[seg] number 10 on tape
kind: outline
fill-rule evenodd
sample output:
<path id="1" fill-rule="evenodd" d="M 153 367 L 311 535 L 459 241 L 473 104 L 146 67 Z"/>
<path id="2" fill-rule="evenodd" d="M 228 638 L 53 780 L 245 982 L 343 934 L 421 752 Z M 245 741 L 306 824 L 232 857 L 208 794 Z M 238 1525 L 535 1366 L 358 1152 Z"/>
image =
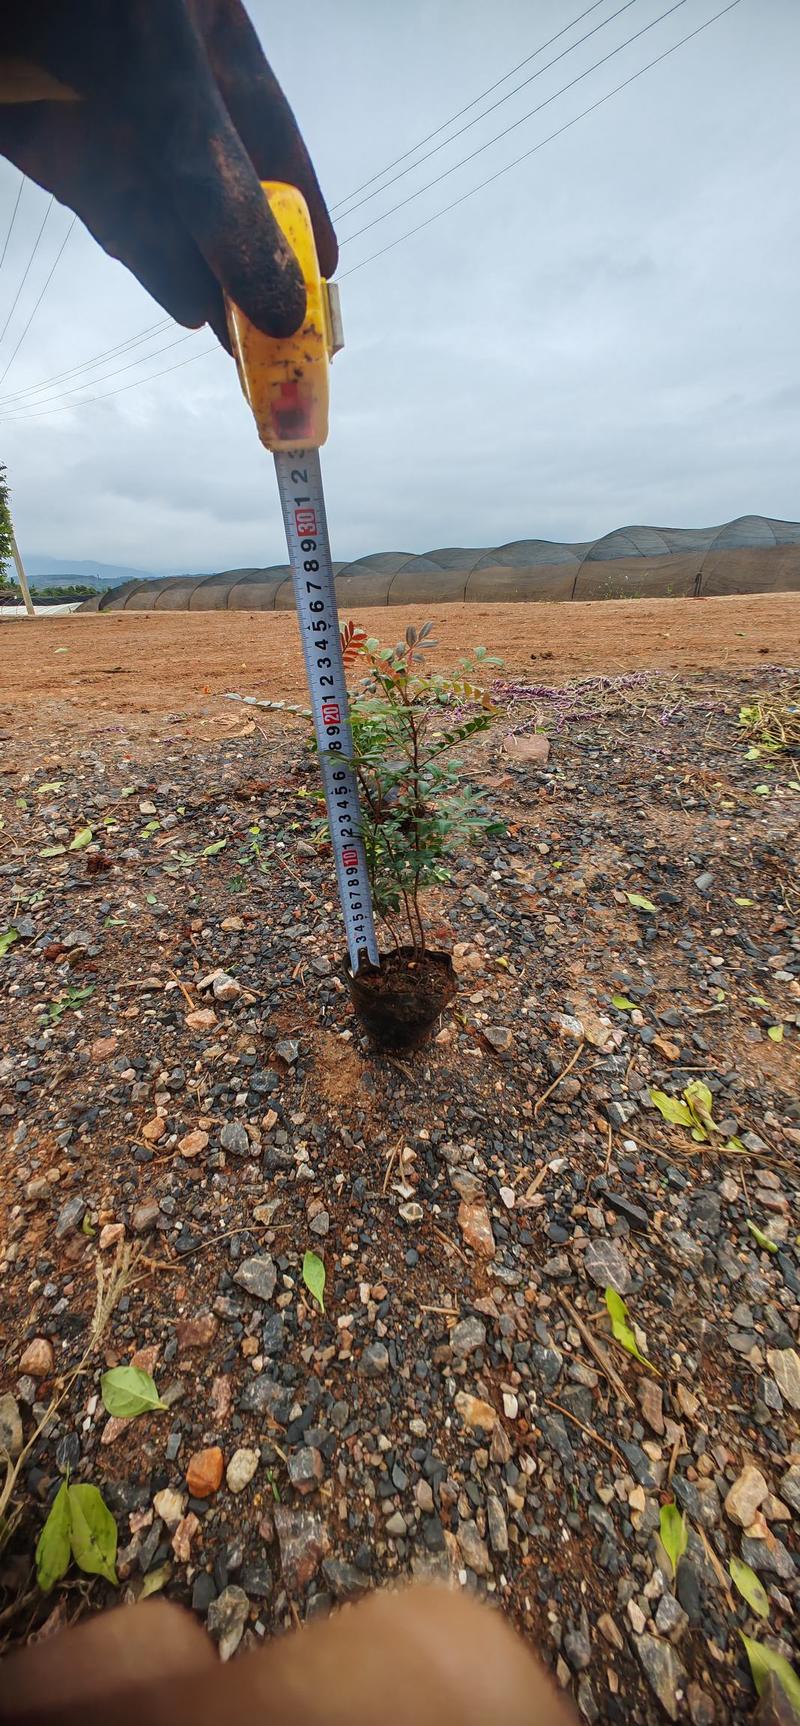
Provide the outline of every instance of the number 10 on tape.
<path id="1" fill-rule="evenodd" d="M 275 451 L 275 461 L 316 738 L 320 756 L 331 839 L 351 965 L 354 973 L 364 958 L 379 963 L 369 880 L 361 829 L 357 779 L 352 763 L 353 747 L 318 449 Z"/>

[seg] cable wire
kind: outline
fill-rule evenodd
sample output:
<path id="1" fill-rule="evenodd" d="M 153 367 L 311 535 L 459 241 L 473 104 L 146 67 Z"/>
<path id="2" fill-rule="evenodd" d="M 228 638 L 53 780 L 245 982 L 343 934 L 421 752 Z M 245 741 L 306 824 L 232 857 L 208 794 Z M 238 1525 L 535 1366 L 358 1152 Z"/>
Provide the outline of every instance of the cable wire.
<path id="1" fill-rule="evenodd" d="M 90 369 L 134 347 L 171 327 L 176 327 L 172 318 L 168 317 L 148 327 L 135 336 L 125 339 L 111 348 L 89 360 L 77 364 L 36 384 L 9 395 L 0 400 L 0 408 L 10 404 L 23 405 L 20 400 L 73 376 L 77 373 Z"/>
<path id="2" fill-rule="evenodd" d="M 342 205 L 348 204 L 363 191 L 429 142 L 497 89 L 509 78 L 593 12 L 605 0 L 593 0 L 593 4 L 512 68 L 494 83 L 419 141 L 330 207 L 330 214 L 340 213 L 347 215 L 348 211 L 342 212 Z"/>
<path id="3" fill-rule="evenodd" d="M 686 0 L 673 0 L 673 4 L 665 11 L 542 101 L 536 107 L 520 117 L 484 143 L 391 207 L 365 224 L 353 233 L 344 237 L 340 244 L 346 245 L 395 213 L 471 161 L 542 111 L 665 19 L 686 4 Z"/>
<path id="4" fill-rule="evenodd" d="M 35 405 L 37 409 L 47 407 L 49 403 L 62 401 L 65 396 L 74 395 L 81 389 L 95 386 L 100 383 L 108 381 L 133 367 L 159 355 L 184 342 L 191 339 L 199 333 L 195 330 L 190 330 L 183 335 L 148 354 L 129 362 L 125 365 L 92 381 L 92 385 L 80 384 L 71 389 L 57 392 L 54 396 L 44 398 Z M 24 404 L 21 413 L 28 404 Z"/>
<path id="5" fill-rule="evenodd" d="M 224 351 L 216 341 L 213 345 L 145 378 L 134 380 L 130 383 L 96 397 L 87 398 L 81 403 L 66 403 L 58 407 L 12 416 L 6 416 L 6 424 L 9 420 L 16 421 L 41 417 L 48 417 L 53 414 L 89 405 L 150 382 L 212 353 L 220 353 Z"/>
<path id="6" fill-rule="evenodd" d="M 8 246 L 14 226 L 25 182 L 25 176 L 21 175 L 15 203 L 8 229 L 7 230 L 0 259 L 0 269 L 2 269 L 5 259 Z"/>
<path id="7" fill-rule="evenodd" d="M 20 296 L 35 256 L 54 203 L 54 197 L 52 194 L 47 205 L 40 229 L 12 304 L 0 335 L 0 343 L 2 343 Z"/>
<path id="8" fill-rule="evenodd" d="M 639 0 L 625 0 L 617 10 L 542 66 L 451 135 L 379 187 L 341 213 L 340 219 L 344 220 L 356 210 L 383 193 L 405 176 L 416 171 L 423 163 L 444 149 L 486 118 L 583 44 L 636 4 Z M 634 35 L 629 41 L 636 40 Z"/>
<path id="9" fill-rule="evenodd" d="M 460 205 L 527 159 L 596 110 L 655 66 L 659 64 L 740 4 L 740 0 L 730 0 L 729 4 L 642 67 L 544 139 L 438 211 L 379 250 L 353 266 L 338 279 L 343 280 L 396 247 Z"/>
<path id="10" fill-rule="evenodd" d="M 16 357 L 48 288 L 77 220 L 77 216 L 73 216 L 47 277 L 25 325 L 0 377 L 1 386 Z"/>
<path id="11" fill-rule="evenodd" d="M 460 205 L 530 157 L 594 112 L 689 42 L 697 37 L 740 4 L 740 0 L 729 0 L 728 4 L 697 27 L 655 57 L 545 138 L 441 209 L 346 271 L 341 280 L 367 266 Z M 79 408 L 141 386 L 215 352 L 222 350 L 215 344 L 146 378 L 138 379 L 96 397 L 85 398 L 81 403 L 65 403 L 59 407 L 38 409 L 5 417 L 11 422 L 42 417 Z"/>

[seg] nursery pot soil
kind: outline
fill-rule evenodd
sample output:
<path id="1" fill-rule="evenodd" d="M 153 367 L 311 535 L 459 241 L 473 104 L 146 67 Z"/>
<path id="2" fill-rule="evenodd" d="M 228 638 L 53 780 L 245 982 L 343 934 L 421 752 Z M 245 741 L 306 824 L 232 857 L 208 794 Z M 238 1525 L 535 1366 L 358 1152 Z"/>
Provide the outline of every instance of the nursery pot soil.
<path id="1" fill-rule="evenodd" d="M 456 994 L 456 982 L 451 955 L 438 951 L 416 953 L 412 947 L 404 946 L 382 956 L 378 968 L 363 960 L 355 976 L 346 961 L 344 973 L 357 1016 L 375 1044 L 385 1049 L 408 1050 L 421 1044 L 431 1032 L 440 1015 Z"/>

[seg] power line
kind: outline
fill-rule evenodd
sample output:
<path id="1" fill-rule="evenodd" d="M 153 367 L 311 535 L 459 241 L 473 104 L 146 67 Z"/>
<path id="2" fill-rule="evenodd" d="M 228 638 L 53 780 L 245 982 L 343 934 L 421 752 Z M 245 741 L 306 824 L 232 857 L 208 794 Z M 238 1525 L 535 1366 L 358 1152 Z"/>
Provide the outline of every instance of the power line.
<path id="1" fill-rule="evenodd" d="M 54 204 L 54 196 L 51 194 L 42 222 L 41 226 L 11 307 L 0 335 L 1 344 L 15 309 L 40 243 L 44 229 Z"/>
<path id="2" fill-rule="evenodd" d="M 740 0 L 729 0 L 728 4 L 707 20 L 666 49 L 545 138 L 441 209 L 360 262 L 344 273 L 343 279 L 376 260 L 460 205 L 530 157 L 594 112 L 657 65 L 661 63 L 740 4 Z M 82 407 L 138 387 L 220 350 L 215 344 L 151 375 L 78 403 L 64 403 L 61 407 L 47 408 L 6 416 L 7 421 L 31 419 Z"/>
<path id="3" fill-rule="evenodd" d="M 442 171 L 432 179 L 348 236 L 342 241 L 342 245 L 349 243 L 392 215 L 471 161 L 542 111 L 665 19 L 686 4 L 686 0 L 675 0 L 668 9 L 546 98 L 534 108 L 510 124 L 457 162 Z"/>
<path id="4" fill-rule="evenodd" d="M 94 380 L 91 386 L 80 384 L 66 391 L 60 391 L 51 397 L 45 397 L 35 404 L 37 411 L 52 402 L 59 402 L 67 395 L 76 395 L 81 388 L 94 387 L 99 383 L 108 381 L 145 361 L 158 356 L 176 346 L 193 338 L 199 332 L 191 330 L 183 335 L 148 354 L 129 362 L 125 365 Z M 23 404 L 20 413 L 24 411 L 28 404 Z M 6 418 L 17 417 L 15 413 Z M 79 406 L 79 402 L 70 405 Z"/>
<path id="5" fill-rule="evenodd" d="M 14 226 L 25 182 L 25 176 L 21 175 L 15 203 L 8 229 L 7 230 L 0 259 L 0 270 L 5 260 L 7 250 L 12 231 Z"/>
<path id="6" fill-rule="evenodd" d="M 363 191 L 437 136 L 497 89 L 512 76 L 595 10 L 605 0 L 593 0 L 593 4 L 512 68 L 505 74 L 440 125 L 348 194 L 331 206 L 331 215 L 338 213 L 346 215 L 349 211 L 342 211 L 342 206 L 349 203 Z"/>
<path id="7" fill-rule="evenodd" d="M 4 380 L 15 359 L 18 352 L 24 341 L 33 320 L 43 299 L 78 218 L 74 214 L 43 286 L 7 363 L 3 371 L 0 375 L 0 386 Z"/>
<path id="8" fill-rule="evenodd" d="M 47 417 L 58 412 L 72 410 L 103 400 L 150 382 L 212 353 L 219 353 L 223 351 L 216 341 L 213 345 L 145 378 L 137 379 L 126 385 L 117 387 L 113 390 L 77 403 L 66 403 L 61 406 L 13 416 L 6 416 L 6 422 L 39 417 Z M 196 330 L 189 333 L 196 334 Z"/>
<path id="9" fill-rule="evenodd" d="M 125 339 L 111 348 L 89 360 L 77 364 L 34 385 L 7 396 L 0 401 L 0 409 L 5 405 L 20 405 L 20 399 L 33 395 L 80 372 L 90 369 L 126 351 L 175 325 L 172 318 L 168 317 L 139 332 L 136 336 Z M 150 357 L 145 355 L 142 359 Z"/>
<path id="10" fill-rule="evenodd" d="M 624 4 L 584 35 L 571 44 L 451 135 L 376 189 L 343 212 L 340 219 L 344 220 L 357 209 L 381 195 L 398 181 L 421 166 L 426 161 L 454 142 L 458 138 L 478 124 L 588 40 L 633 6 L 639 0 L 624 0 Z M 629 41 L 637 39 L 632 36 Z"/>
<path id="11" fill-rule="evenodd" d="M 517 166 L 599 108 L 681 47 L 704 31 L 739 4 L 741 0 L 730 0 L 729 4 L 657 56 L 547 137 L 438 211 L 379 250 L 353 266 L 339 280 L 344 279 L 382 256 L 436 221 Z"/>

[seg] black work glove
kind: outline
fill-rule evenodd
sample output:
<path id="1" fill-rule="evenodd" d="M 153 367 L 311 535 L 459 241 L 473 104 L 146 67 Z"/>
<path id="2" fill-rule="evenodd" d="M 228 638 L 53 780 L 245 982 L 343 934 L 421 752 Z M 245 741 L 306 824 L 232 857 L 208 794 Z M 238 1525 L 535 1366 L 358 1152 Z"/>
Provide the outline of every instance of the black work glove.
<path id="1" fill-rule="evenodd" d="M 337 263 L 337 243 L 312 165 L 290 108 L 266 60 L 241 0 L 2 0 L 3 30 L 0 54 L 0 152 L 74 210 L 107 251 L 122 261 L 178 323 L 197 328 L 207 321 L 228 348 L 222 290 L 266 333 L 284 337 L 301 324 L 306 300 L 300 271 L 268 208 L 259 180 L 280 179 L 301 188 L 310 209 L 323 276 L 331 276 Z"/>

